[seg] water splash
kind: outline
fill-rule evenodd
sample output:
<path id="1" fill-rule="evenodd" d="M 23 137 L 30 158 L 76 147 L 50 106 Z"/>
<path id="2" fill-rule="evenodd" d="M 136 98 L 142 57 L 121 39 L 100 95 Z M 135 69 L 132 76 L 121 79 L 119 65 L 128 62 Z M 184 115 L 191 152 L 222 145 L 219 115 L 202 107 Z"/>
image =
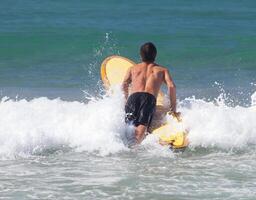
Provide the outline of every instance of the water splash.
<path id="1" fill-rule="evenodd" d="M 122 92 L 119 90 L 110 95 L 106 94 L 100 98 L 92 98 L 86 103 L 74 101 L 69 102 L 58 99 L 51 100 L 45 97 L 37 98 L 30 100 L 13 100 L 6 97 L 1 99 L 0 104 L 0 158 L 14 158 L 17 156 L 33 155 L 51 149 L 55 149 L 68 147 L 76 151 L 94 153 L 104 156 L 122 151 L 127 149 L 122 140 L 122 136 L 126 129 L 124 121 L 124 101 Z M 241 149 L 245 149 L 251 144 L 256 145 L 256 123 L 255 104 L 256 92 L 252 96 L 252 107 L 244 107 L 238 106 L 232 107 L 223 103 L 216 103 L 216 101 L 207 101 L 193 97 L 184 99 L 180 101 L 178 109 L 182 112 L 184 126 L 189 129 L 189 133 L 190 147 L 218 148 L 227 150 L 236 148 Z M 157 139 L 150 135 L 141 145 L 146 149 L 159 149 L 155 151 L 159 153 L 161 148 L 157 143 Z M 163 157 L 167 154 L 163 148 Z M 220 102 L 226 102 L 220 97 Z M 153 153 L 149 150 L 147 151 Z"/>
<path id="2" fill-rule="evenodd" d="M 256 124 L 253 122 L 256 120 L 256 116 L 255 111 L 252 110 L 251 107 L 244 107 L 238 106 L 232 107 L 224 104 L 225 100 L 221 98 L 226 95 L 220 95 L 218 102 L 209 102 L 199 99 L 192 98 L 188 98 L 182 101 L 181 104 L 187 105 L 186 106 L 179 108 L 183 114 L 183 120 L 187 127 L 189 127 L 189 138 L 191 146 L 214 147 L 225 149 L 240 148 L 246 148 L 250 144 L 256 144 Z"/>
<path id="3" fill-rule="evenodd" d="M 254 92 L 251 97 L 251 105 L 254 107 L 256 107 L 256 92 Z"/>
<path id="4" fill-rule="evenodd" d="M 101 155 L 117 152 L 125 148 L 119 136 L 125 127 L 123 117 L 124 119 L 122 96 L 118 95 L 105 96 L 101 99 L 90 101 L 87 104 L 79 102 L 69 102 L 58 99 L 51 100 L 43 97 L 34 99 L 30 101 L 24 100 L 15 101 L 7 98 L 3 98 L 0 104 L 0 125 L 0 157 L 11 157 L 22 154 L 32 154 L 39 149 L 43 149 L 52 148 L 52 146 L 67 146 L 77 151 L 97 152 Z"/>
<path id="5" fill-rule="evenodd" d="M 85 86 L 86 89 L 91 92 L 93 91 L 97 91 L 94 95 L 103 90 L 102 85 L 100 80 L 99 82 L 99 74 L 101 63 L 105 58 L 111 55 L 119 55 L 120 53 L 118 48 L 118 44 L 112 32 L 106 32 L 104 36 L 102 41 L 94 48 L 92 58 L 90 62 L 84 66 L 86 72 L 91 82 L 96 83 L 98 83 L 93 86 L 89 86 L 92 88 L 87 88 L 87 86 Z"/>

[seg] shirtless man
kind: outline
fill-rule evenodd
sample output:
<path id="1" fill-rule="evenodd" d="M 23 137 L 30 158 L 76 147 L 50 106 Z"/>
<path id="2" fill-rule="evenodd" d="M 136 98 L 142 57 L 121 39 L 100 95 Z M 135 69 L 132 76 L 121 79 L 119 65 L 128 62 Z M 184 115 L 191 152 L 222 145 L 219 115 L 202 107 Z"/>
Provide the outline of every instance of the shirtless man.
<path id="1" fill-rule="evenodd" d="M 144 138 L 147 130 L 151 122 L 156 106 L 156 101 L 158 93 L 163 82 L 167 85 L 171 103 L 170 111 L 176 114 L 176 89 L 175 85 L 167 68 L 157 65 L 159 64 L 154 63 L 157 52 L 156 48 L 153 43 L 149 42 L 141 46 L 140 51 L 142 62 L 130 68 L 127 72 L 124 79 L 122 86 L 125 96 L 127 100 L 125 108 L 126 116 L 126 123 L 132 123 L 135 127 L 135 132 L 136 144 L 140 144 Z M 130 84 L 131 86 L 131 93 L 128 99 L 128 90 Z"/>

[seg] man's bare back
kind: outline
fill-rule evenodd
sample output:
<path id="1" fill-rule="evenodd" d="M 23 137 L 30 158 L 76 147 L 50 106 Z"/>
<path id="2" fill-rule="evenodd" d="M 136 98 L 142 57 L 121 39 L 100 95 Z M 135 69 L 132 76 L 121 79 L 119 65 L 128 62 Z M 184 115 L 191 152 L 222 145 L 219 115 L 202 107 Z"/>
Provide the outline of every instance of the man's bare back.
<path id="1" fill-rule="evenodd" d="M 131 86 L 130 91 L 132 95 L 132 93 L 141 92 L 145 92 L 149 93 L 153 95 L 157 98 L 160 89 L 162 84 L 165 83 L 167 86 L 169 91 L 172 108 L 171 110 L 176 113 L 176 98 L 175 85 L 171 77 L 167 68 L 158 65 L 154 63 L 148 63 L 142 62 L 130 68 L 126 74 L 123 84 L 123 90 L 124 88 L 126 99 L 128 96 L 128 89 L 129 83 Z"/>
<path id="2" fill-rule="evenodd" d="M 164 77 L 164 73 L 162 68 L 153 63 L 148 64 L 146 63 L 141 63 L 137 65 L 136 65 L 131 68 L 131 74 L 132 80 L 131 91 L 132 93 L 139 92 L 147 92 L 153 94 L 156 98 L 158 93 Z"/>

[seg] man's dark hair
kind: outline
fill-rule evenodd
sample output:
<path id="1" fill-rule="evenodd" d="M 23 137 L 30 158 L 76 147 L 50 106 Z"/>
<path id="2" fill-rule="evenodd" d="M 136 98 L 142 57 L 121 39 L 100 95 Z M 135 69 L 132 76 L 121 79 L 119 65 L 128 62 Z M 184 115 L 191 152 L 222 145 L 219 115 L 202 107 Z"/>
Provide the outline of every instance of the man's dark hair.
<path id="1" fill-rule="evenodd" d="M 155 60 L 155 58 L 157 54 L 157 50 L 154 44 L 150 42 L 146 42 L 148 43 L 143 44 L 140 49 L 140 53 L 142 61 L 147 62 L 154 62 Z"/>

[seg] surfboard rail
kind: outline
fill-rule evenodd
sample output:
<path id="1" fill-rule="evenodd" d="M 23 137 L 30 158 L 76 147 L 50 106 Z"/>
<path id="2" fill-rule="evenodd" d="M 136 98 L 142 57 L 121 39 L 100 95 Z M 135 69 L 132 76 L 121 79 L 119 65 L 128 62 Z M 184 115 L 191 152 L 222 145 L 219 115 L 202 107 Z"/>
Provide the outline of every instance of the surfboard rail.
<path id="1" fill-rule="evenodd" d="M 101 78 L 105 87 L 106 87 L 108 90 L 111 84 L 111 81 L 108 75 L 109 70 L 108 69 L 108 63 L 112 60 L 116 59 L 117 60 L 116 62 L 121 65 L 125 63 L 121 61 L 125 61 L 126 62 L 125 65 L 127 69 L 132 66 L 136 64 L 136 63 L 127 58 L 117 55 L 113 55 L 104 59 L 104 60 L 101 65 Z M 115 80 L 114 82 L 118 82 L 116 79 L 116 76 L 111 78 Z M 127 71 L 126 69 L 125 71 Z M 120 82 L 119 80 L 119 84 Z"/>

